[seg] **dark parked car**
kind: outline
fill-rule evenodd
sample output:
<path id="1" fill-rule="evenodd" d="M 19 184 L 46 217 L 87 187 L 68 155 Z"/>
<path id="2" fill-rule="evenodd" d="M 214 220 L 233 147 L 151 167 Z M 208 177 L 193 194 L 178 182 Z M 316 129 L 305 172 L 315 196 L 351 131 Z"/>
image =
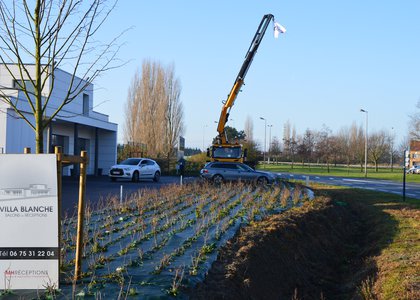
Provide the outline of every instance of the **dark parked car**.
<path id="1" fill-rule="evenodd" d="M 234 181 L 238 180 L 245 181 L 250 181 L 255 182 L 259 184 L 269 184 L 274 183 L 276 179 L 276 175 L 269 172 L 257 171 L 253 169 L 247 165 L 242 163 L 230 162 L 208 162 L 200 172 L 201 177 L 207 180 L 211 180 L 215 183 L 220 183 L 224 181 Z"/>

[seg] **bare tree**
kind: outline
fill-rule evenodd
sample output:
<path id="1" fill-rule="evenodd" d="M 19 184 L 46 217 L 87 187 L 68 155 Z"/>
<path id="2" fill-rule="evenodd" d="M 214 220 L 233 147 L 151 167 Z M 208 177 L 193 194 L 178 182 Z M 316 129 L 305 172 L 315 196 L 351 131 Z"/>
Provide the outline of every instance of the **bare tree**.
<path id="1" fill-rule="evenodd" d="M 342 128 L 341 128 L 336 137 L 337 147 L 339 148 L 339 152 L 346 163 L 347 164 L 347 168 L 349 168 L 351 162 L 354 155 L 351 146 L 351 131 L 348 127 L 344 127 Z"/>
<path id="2" fill-rule="evenodd" d="M 394 158 L 395 155 L 397 154 L 395 148 L 395 137 L 396 137 L 394 132 L 392 131 L 388 133 L 388 137 L 387 142 L 389 146 L 389 156 L 390 162 L 391 172 L 393 172 Z"/>
<path id="3" fill-rule="evenodd" d="M 315 135 L 313 131 L 311 131 L 308 127 L 305 132 L 303 136 L 299 139 L 298 148 L 298 153 L 301 157 L 302 165 L 306 164 L 305 163 L 305 161 L 309 163 L 311 159 L 315 145 Z"/>
<path id="4" fill-rule="evenodd" d="M 124 141 L 127 143 L 138 141 L 140 140 L 138 127 L 140 127 L 140 104 L 138 92 L 138 88 L 140 84 L 140 74 L 138 69 L 133 78 L 129 87 L 125 109 L 124 137 Z"/>
<path id="5" fill-rule="evenodd" d="M 365 146 L 365 134 L 362 126 L 357 127 L 357 125 L 353 124 L 351 128 L 351 139 L 350 141 L 352 150 L 354 157 L 354 161 L 359 164 L 360 164 L 360 169 L 362 173 L 363 171 L 363 167 L 365 155 L 365 150 L 364 152 Z"/>
<path id="6" fill-rule="evenodd" d="M 93 38 L 107 18 L 115 6 L 116 0 L 107 6 L 107 0 L 95 0 L 81 1 L 63 0 L 59 1 L 49 0 L 43 0 L 31 1 L 23 0 L 21 1 L 0 1 L 0 62 L 12 77 L 16 87 L 7 87 L 22 90 L 31 112 L 30 116 L 23 110 L 19 100 L 11 97 L 3 90 L 0 94 L 0 99 L 13 108 L 18 116 L 24 120 L 35 131 L 36 147 L 36 153 L 43 153 L 43 131 L 64 106 L 70 103 L 81 93 L 102 73 L 116 66 L 116 57 L 119 47 L 117 40 L 121 35 L 115 38 L 106 44 L 99 44 Z M 62 99 L 53 99 L 54 83 L 57 70 L 62 66 L 69 72 L 70 80 L 65 95 Z M 52 112 L 47 113 L 47 107 L 50 102 L 56 101 Z"/>
<path id="7" fill-rule="evenodd" d="M 165 71 L 165 96 L 166 100 L 164 104 L 165 116 L 164 124 L 165 124 L 164 132 L 164 136 L 163 151 L 169 161 L 170 157 L 172 156 L 179 139 L 180 135 L 183 134 L 184 129 L 183 118 L 183 107 L 180 98 L 181 88 L 180 81 L 175 76 L 174 65 L 170 65 Z"/>
<path id="8" fill-rule="evenodd" d="M 247 140 L 252 141 L 253 139 L 253 122 L 251 116 L 248 115 L 246 118 L 245 123 L 244 130 L 246 137 Z"/>
<path id="9" fill-rule="evenodd" d="M 286 159 L 290 159 L 289 158 L 291 154 L 291 144 L 292 140 L 291 139 L 291 125 L 289 120 L 284 124 L 283 131 L 283 141 L 284 147 L 283 152 Z"/>
<path id="10" fill-rule="evenodd" d="M 184 132 L 183 117 L 183 108 L 180 99 L 181 88 L 180 81 L 175 76 L 174 66 L 164 67 L 159 63 L 149 60 L 145 60 L 142 65 L 141 74 L 137 71 L 133 78 L 129 91 L 125 109 L 125 140 L 147 145 L 147 154 L 154 157 L 164 156 L 168 159 L 172 156 L 180 136 Z"/>
<path id="11" fill-rule="evenodd" d="M 321 159 L 326 163 L 327 167 L 327 171 L 329 174 L 330 170 L 330 164 L 335 150 L 333 146 L 336 144 L 334 139 L 332 135 L 332 132 L 327 126 L 323 125 L 323 129 L 319 132 L 318 137 L 318 141 L 316 146 L 317 148 L 317 152 Z"/>
<path id="12" fill-rule="evenodd" d="M 139 131 L 139 142 L 143 143 L 147 145 L 147 152 L 149 156 L 158 157 L 162 152 L 163 137 L 164 120 L 165 116 L 163 107 L 165 102 L 164 85 L 164 72 L 163 68 L 159 63 L 148 60 L 145 60 L 142 65 L 142 75 L 138 89 L 138 101 L 140 102 Z"/>
<path id="13" fill-rule="evenodd" d="M 291 155 L 292 168 L 293 170 L 295 156 L 297 152 L 297 145 L 298 145 L 297 141 L 297 137 L 295 125 L 294 127 L 293 125 L 292 134 L 288 142 L 290 157 Z"/>
<path id="14" fill-rule="evenodd" d="M 410 147 L 410 138 L 409 136 L 405 136 L 398 145 L 395 153 L 394 160 L 397 163 L 405 163 L 404 160 L 405 159 L 404 155 L 405 151 L 409 149 Z"/>
<path id="15" fill-rule="evenodd" d="M 389 145 L 387 143 L 387 136 L 384 130 L 381 131 L 376 133 L 371 134 L 369 138 L 369 144 L 368 142 L 369 148 L 370 158 L 371 158 L 375 166 L 375 171 L 378 172 L 378 164 L 380 160 L 387 151 L 389 149 Z"/>
<path id="16" fill-rule="evenodd" d="M 278 158 L 281 154 L 281 143 L 278 137 L 276 136 L 274 136 L 271 142 L 270 149 L 270 153 L 278 162 Z"/>
<path id="17" fill-rule="evenodd" d="M 410 138 L 416 140 L 420 140 L 420 111 L 418 111 L 411 115 L 410 117 L 409 126 Z M 420 101 L 419 99 L 416 106 L 418 110 L 420 110 Z"/>

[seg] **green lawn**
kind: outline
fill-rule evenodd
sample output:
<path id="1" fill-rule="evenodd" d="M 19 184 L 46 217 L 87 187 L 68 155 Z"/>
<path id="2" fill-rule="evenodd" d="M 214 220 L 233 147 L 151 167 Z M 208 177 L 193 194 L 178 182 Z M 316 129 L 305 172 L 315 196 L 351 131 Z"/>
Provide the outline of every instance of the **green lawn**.
<path id="1" fill-rule="evenodd" d="M 273 172 L 280 172 L 297 173 L 313 175 L 323 175 L 347 177 L 364 178 L 364 171 L 365 170 L 361 171 L 360 167 L 338 167 L 330 166 L 329 173 L 326 166 L 313 166 L 297 164 L 292 165 L 288 164 L 261 164 L 256 168 Z M 380 168 L 377 173 L 374 168 L 368 168 L 367 178 L 374 179 L 383 179 L 397 181 L 403 181 L 403 169 L 395 167 L 391 172 L 391 168 Z M 420 174 L 407 174 L 406 179 L 407 182 L 411 182 L 420 183 Z"/>
<path id="2" fill-rule="evenodd" d="M 371 265 L 376 267 L 376 274 L 365 282 L 360 291 L 364 299 L 404 300 L 413 299 L 420 299 L 419 279 L 420 261 L 420 204 L 417 199 L 408 198 L 403 203 L 400 197 L 395 195 L 365 190 L 331 187 L 329 186 L 317 185 L 315 190 L 322 190 L 333 199 L 347 203 L 359 204 L 366 213 L 363 220 L 356 220 L 366 222 L 370 229 L 367 236 L 367 240 L 371 245 L 365 249 L 372 257 L 366 259 Z M 369 263 L 365 266 L 368 268 Z"/>

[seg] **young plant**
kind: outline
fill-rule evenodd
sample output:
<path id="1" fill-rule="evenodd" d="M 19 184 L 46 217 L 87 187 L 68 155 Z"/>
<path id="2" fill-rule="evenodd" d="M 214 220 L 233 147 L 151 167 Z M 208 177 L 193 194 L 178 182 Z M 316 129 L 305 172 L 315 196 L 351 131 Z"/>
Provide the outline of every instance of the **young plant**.
<path id="1" fill-rule="evenodd" d="M 169 290 L 167 290 L 168 294 L 175 297 L 178 296 L 180 287 L 183 279 L 184 273 L 184 267 L 180 268 L 175 269 L 175 274 L 173 278 L 171 286 Z"/>
<path id="2" fill-rule="evenodd" d="M 164 268 L 168 266 L 169 265 L 171 260 L 171 256 L 165 254 L 160 261 L 158 266 L 155 267 L 154 274 L 160 274 Z"/>

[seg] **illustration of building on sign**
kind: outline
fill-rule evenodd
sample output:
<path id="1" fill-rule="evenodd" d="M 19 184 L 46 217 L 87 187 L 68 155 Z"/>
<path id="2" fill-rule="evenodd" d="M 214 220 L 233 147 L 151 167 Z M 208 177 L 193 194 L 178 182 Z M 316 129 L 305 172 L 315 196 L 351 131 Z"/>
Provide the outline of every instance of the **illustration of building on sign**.
<path id="1" fill-rule="evenodd" d="M 15 199 L 32 198 L 47 197 L 52 196 L 51 193 L 51 188 L 50 188 L 45 184 L 30 184 L 29 187 L 25 188 L 4 188 L 0 189 L 0 200 L 8 200 Z"/>

